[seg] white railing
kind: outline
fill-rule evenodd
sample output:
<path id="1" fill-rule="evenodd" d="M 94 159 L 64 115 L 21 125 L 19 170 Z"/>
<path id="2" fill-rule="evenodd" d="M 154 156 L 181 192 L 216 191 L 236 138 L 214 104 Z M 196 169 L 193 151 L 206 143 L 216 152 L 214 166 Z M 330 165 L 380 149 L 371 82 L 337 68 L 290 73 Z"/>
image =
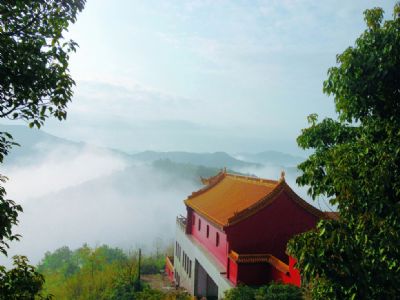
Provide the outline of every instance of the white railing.
<path id="1" fill-rule="evenodd" d="M 177 216 L 176 220 L 177 224 L 182 230 L 182 231 L 186 232 L 186 228 L 187 218 L 181 215 Z"/>

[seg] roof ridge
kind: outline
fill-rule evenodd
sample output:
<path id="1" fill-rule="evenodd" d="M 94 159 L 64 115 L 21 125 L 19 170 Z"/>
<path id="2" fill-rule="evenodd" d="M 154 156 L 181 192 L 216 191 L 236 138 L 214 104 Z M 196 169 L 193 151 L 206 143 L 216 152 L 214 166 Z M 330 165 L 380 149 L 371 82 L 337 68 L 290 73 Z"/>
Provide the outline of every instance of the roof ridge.
<path id="1" fill-rule="evenodd" d="M 279 182 L 278 180 L 266 179 L 254 176 L 243 175 L 228 173 L 226 173 L 226 176 L 229 177 L 236 179 L 241 179 L 249 181 L 253 181 L 256 183 L 263 183 L 274 184 L 278 184 Z"/>
<path id="2" fill-rule="evenodd" d="M 303 199 L 296 193 L 293 190 L 284 180 L 284 187 L 285 189 L 290 195 L 294 201 L 305 209 L 312 214 L 322 219 L 325 219 L 326 217 L 323 211 L 320 210 L 313 206 Z"/>
<path id="3" fill-rule="evenodd" d="M 278 185 L 280 181 L 268 179 L 261 178 L 253 176 L 240 175 L 226 172 L 226 168 L 216 175 L 208 178 L 202 178 L 201 176 L 201 180 L 203 184 L 207 184 L 206 186 L 196 191 L 192 192 L 193 193 L 186 198 L 190 199 L 200 195 L 217 185 L 220 182 L 226 177 L 230 177 L 230 178 L 253 182 L 258 183 L 258 184 L 263 183 L 263 185 Z"/>
<path id="4" fill-rule="evenodd" d="M 263 198 L 256 202 L 250 206 L 235 214 L 235 215 L 228 219 L 227 227 L 233 225 L 251 216 L 261 209 L 269 205 L 276 199 L 278 194 L 284 190 L 288 193 L 290 197 L 294 202 L 302 207 L 310 213 L 322 219 L 326 219 L 326 215 L 321 211 L 313 206 L 303 199 L 292 190 L 285 180 L 281 180 L 276 186 L 270 193 Z"/>
<path id="5" fill-rule="evenodd" d="M 197 191 L 192 192 L 192 194 L 187 197 L 187 200 L 195 197 L 201 194 L 202 194 L 215 186 L 224 179 L 227 173 L 223 171 L 221 171 L 216 175 L 212 177 L 205 179 L 201 178 L 202 182 L 209 182 L 208 184 L 199 190 Z"/>

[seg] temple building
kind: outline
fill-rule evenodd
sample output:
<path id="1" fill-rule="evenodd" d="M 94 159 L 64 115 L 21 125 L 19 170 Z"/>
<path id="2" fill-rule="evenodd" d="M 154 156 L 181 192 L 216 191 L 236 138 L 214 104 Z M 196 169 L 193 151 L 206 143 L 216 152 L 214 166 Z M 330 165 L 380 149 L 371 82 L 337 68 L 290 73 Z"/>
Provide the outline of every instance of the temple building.
<path id="1" fill-rule="evenodd" d="M 187 211 L 186 217 L 178 217 L 177 221 L 174 257 L 167 258 L 166 271 L 171 280 L 178 286 L 182 287 L 195 296 L 219 299 L 223 297 L 225 291 L 241 283 L 254 286 L 276 281 L 300 286 L 300 275 L 298 270 L 294 268 L 295 260 L 286 254 L 286 246 L 289 239 L 295 235 L 312 229 L 321 218 L 331 218 L 331 216 L 317 209 L 299 197 L 285 182 L 284 173 L 278 181 L 237 175 L 223 171 L 213 177 L 202 180 L 205 186 L 191 195 L 184 201 Z"/>

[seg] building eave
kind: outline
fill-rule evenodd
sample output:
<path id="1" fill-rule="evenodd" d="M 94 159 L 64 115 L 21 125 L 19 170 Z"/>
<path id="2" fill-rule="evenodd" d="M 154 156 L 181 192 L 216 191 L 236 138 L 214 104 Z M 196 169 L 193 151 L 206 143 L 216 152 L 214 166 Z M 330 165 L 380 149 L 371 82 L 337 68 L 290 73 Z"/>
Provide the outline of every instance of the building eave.
<path id="1" fill-rule="evenodd" d="M 220 222 L 211 216 L 203 212 L 199 209 L 197 208 L 193 205 L 186 202 L 186 199 L 184 202 L 186 206 L 192 209 L 195 213 L 199 215 L 205 219 L 215 227 L 223 231 L 225 226 L 224 225 L 224 224 Z"/>

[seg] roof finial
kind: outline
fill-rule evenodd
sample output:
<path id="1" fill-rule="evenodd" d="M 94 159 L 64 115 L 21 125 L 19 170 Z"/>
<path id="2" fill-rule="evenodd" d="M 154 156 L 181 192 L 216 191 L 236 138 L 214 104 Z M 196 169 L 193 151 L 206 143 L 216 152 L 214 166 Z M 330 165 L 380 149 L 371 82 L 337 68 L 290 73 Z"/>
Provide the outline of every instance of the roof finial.
<path id="1" fill-rule="evenodd" d="M 282 170 L 281 173 L 279 181 L 281 181 L 279 182 L 285 181 L 285 172 L 286 171 Z"/>

